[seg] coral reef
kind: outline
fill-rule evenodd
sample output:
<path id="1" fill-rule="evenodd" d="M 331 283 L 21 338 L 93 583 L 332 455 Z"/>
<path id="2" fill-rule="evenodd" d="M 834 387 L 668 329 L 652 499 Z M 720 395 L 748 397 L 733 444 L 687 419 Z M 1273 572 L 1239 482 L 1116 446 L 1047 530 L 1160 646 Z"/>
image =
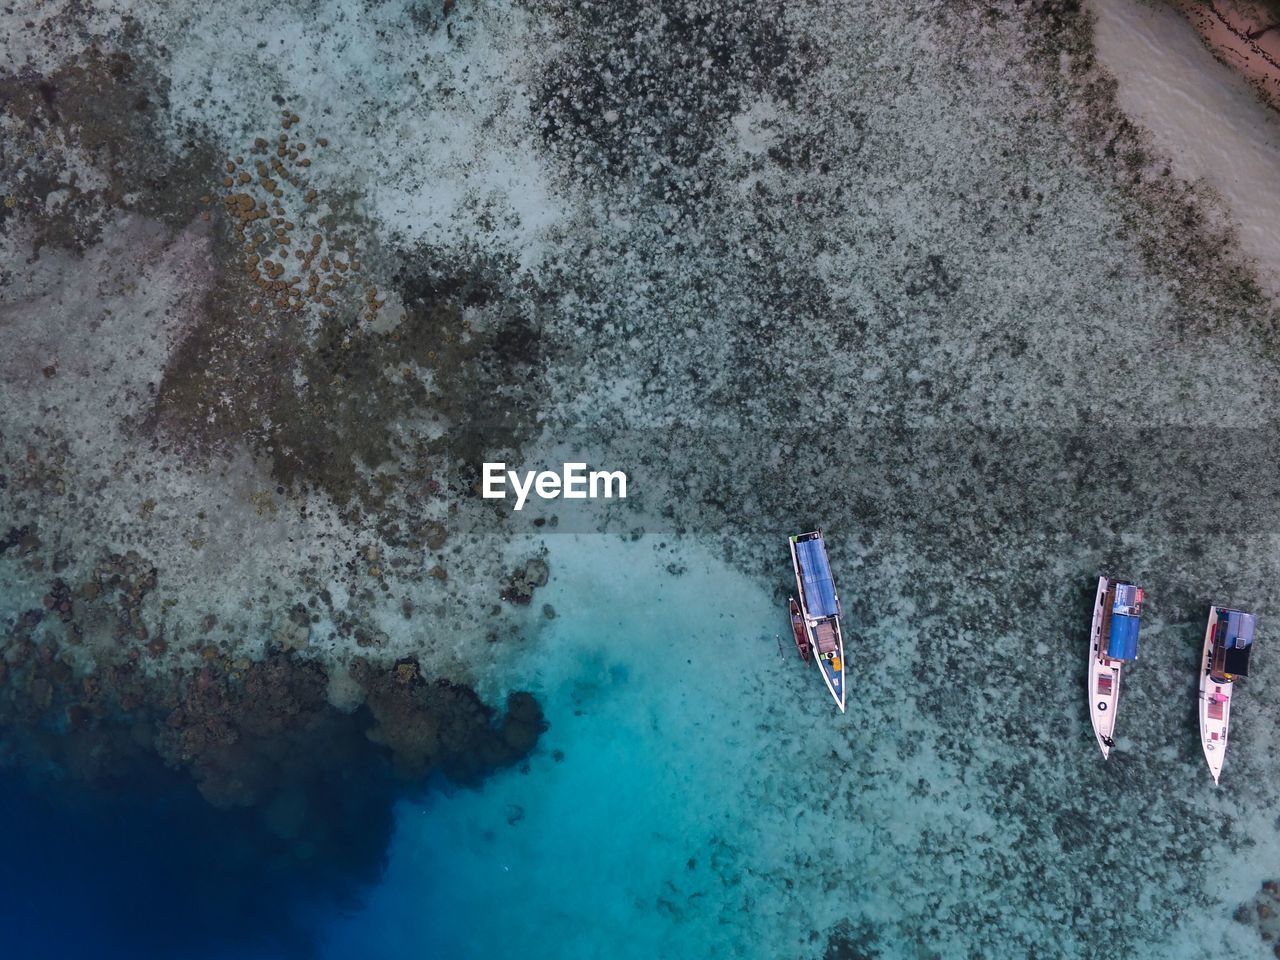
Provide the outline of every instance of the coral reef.
<path id="1" fill-rule="evenodd" d="M 896 867 L 869 892 L 894 903 L 893 920 L 854 920 L 846 893 L 870 854 L 851 844 L 836 867 L 805 856 L 759 865 L 743 837 L 717 837 L 680 878 L 719 884 L 700 910 L 725 930 L 739 921 L 737 886 L 752 870 L 812 937 L 798 949 L 832 958 L 947 949 L 1057 955 L 1064 917 L 1079 930 L 1077 955 L 1162 942 L 1206 896 L 1200 857 L 1249 847 L 1246 817 L 1167 773 L 1187 756 L 1132 751 L 1106 769 L 1068 739 L 1081 717 L 1044 708 L 1078 701 L 1082 585 L 1100 566 L 1153 580 L 1150 631 L 1169 640 L 1144 660 L 1140 736 L 1186 727 L 1187 646 L 1207 595 L 1255 598 L 1266 617 L 1278 571 L 1266 530 L 1278 489 L 1259 416 L 1280 398 L 1275 308 L 1236 245 L 1230 213 L 1199 185 L 1180 181 L 1124 112 L 1091 47 L 1089 13 L 1074 0 L 873 3 L 858 17 L 844 3 L 287 4 L 263 11 L 238 1 L 204 5 L 47 3 L 0 38 L 12 66 L 0 71 L 0 517 L 0 682 L 5 759 L 111 788 L 141 769 L 191 784 L 219 815 L 242 817 L 294 861 L 376 868 L 398 791 L 437 773 L 470 784 L 529 755 L 545 723 L 535 697 L 503 688 L 488 652 L 551 623 L 533 600 L 554 574 L 533 539 L 586 530 L 704 534 L 761 583 L 779 582 L 778 530 L 825 525 L 858 639 L 896 638 L 895 695 L 864 703 L 864 725 L 832 728 L 811 780 L 788 778 L 757 806 L 839 807 Z M 644 510 L 530 515 L 526 526 L 476 495 L 482 460 L 546 461 L 566 447 L 600 462 L 634 464 Z M 1106 864 L 1108 888 L 1151 891 L 1136 914 L 1090 898 L 1102 882 L 1086 824 L 1140 855 Z M 1259 695 L 1230 760 L 1241 782 L 1266 781 L 1262 730 L 1277 708 Z M 1228 477 L 1204 484 L 1205 451 L 1229 432 L 1243 456 Z M 596 673 L 572 697 L 625 684 L 627 670 L 600 653 Z M 1097 798 L 1122 787 L 1149 798 L 1140 823 Z M 1024 655 L 991 698 L 992 648 Z M 891 835 L 875 832 L 886 803 L 916 816 Z M 794 714 L 743 718 L 788 737 Z M 518 830 L 535 812 L 514 803 L 501 815 Z M 686 906 L 665 894 L 656 908 L 679 923 Z M 896 731 L 890 763 L 869 731 Z M 502 716 L 475 691 L 507 696 Z"/>
<path id="2" fill-rule="evenodd" d="M 533 749 L 544 726 L 541 710 L 532 695 L 518 691 L 509 695 L 506 714 L 499 727 L 490 722 L 494 712 L 468 688 L 442 679 L 430 683 L 422 677 L 417 661 L 401 660 L 391 673 L 373 671 L 364 660 L 357 660 L 352 669 L 353 678 L 366 690 L 365 701 L 373 722 L 367 737 L 388 749 L 399 774 L 407 778 L 420 779 L 433 769 L 441 769 L 457 782 L 478 783 L 489 770 L 519 761 Z"/>
<path id="3" fill-rule="evenodd" d="M 881 955 L 873 925 L 865 921 L 855 924 L 847 919 L 838 923 L 828 936 L 825 950 L 822 956 L 823 960 L 874 960 Z"/>
<path id="4" fill-rule="evenodd" d="M 1234 914 L 1235 921 L 1254 927 L 1257 931 L 1263 942 L 1270 945 L 1275 956 L 1280 958 L 1280 881 L 1268 880 L 1263 882 L 1256 896 L 1252 901 L 1237 908 Z"/>
<path id="5" fill-rule="evenodd" d="M 7 731 L 2 746 L 10 761 L 54 760 L 79 781 L 102 786 L 120 784 L 157 765 L 186 774 L 208 802 L 218 808 L 255 808 L 270 828 L 311 853 L 336 829 L 328 803 L 389 804 L 397 789 L 410 789 L 438 771 L 460 783 L 478 784 L 493 770 L 519 762 L 533 750 L 545 726 L 537 701 L 527 693 L 511 693 L 502 721 L 469 687 L 445 680 L 427 682 L 415 661 L 403 661 L 387 669 L 358 659 L 349 672 L 363 694 L 364 708 L 341 710 L 328 699 L 330 680 L 321 664 L 290 652 L 274 651 L 260 661 L 228 660 L 211 647 L 205 664 L 173 672 L 142 671 L 135 656 L 99 664 L 93 674 L 80 674 L 49 644 L 35 639 L 42 622 L 52 615 L 71 622 L 70 588 L 55 580 L 46 611 L 36 608 L 23 616 L 6 640 L 0 675 L 0 720 Z"/>
<path id="6" fill-rule="evenodd" d="M 206 145 L 194 140 L 183 142 L 179 151 L 172 150 L 163 132 L 168 110 L 168 81 L 151 56 L 138 57 L 126 49 L 91 46 L 47 73 L 28 67 L 0 74 L 0 103 L 4 108 L 3 135 L 10 147 L 0 161 L 0 171 L 9 187 L 8 199 L 0 209 L 0 229 L 12 229 L 19 222 L 32 225 L 31 250 L 37 254 L 47 245 L 82 251 L 99 239 L 114 215 L 127 212 L 179 227 L 195 217 L 214 156 Z M 126 28 L 125 37 L 137 34 Z"/>
<path id="7" fill-rule="evenodd" d="M 548 582 L 550 569 L 544 559 L 532 558 L 523 567 L 513 571 L 503 588 L 500 595 L 502 600 L 519 605 L 528 605 L 532 600 L 534 591 Z"/>

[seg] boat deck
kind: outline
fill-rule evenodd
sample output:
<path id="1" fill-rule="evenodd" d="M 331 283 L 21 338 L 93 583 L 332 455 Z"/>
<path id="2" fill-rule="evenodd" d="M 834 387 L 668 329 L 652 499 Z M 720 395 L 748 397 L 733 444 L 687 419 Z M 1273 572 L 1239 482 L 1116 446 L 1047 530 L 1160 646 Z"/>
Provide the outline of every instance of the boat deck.
<path id="1" fill-rule="evenodd" d="M 815 624 L 814 631 L 819 652 L 824 654 L 837 652 L 839 645 L 834 625 L 828 620 Z"/>

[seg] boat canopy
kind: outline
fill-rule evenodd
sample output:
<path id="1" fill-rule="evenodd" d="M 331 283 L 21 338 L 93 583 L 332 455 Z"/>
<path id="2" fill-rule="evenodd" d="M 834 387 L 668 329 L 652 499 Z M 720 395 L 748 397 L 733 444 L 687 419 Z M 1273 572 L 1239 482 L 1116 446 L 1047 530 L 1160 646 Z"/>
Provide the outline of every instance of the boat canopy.
<path id="1" fill-rule="evenodd" d="M 1112 607 L 1107 652 L 1107 656 L 1115 660 L 1130 661 L 1137 659 L 1139 626 L 1143 591 L 1134 584 L 1121 583 L 1116 585 Z"/>
<path id="2" fill-rule="evenodd" d="M 1253 645 L 1256 622 L 1255 615 L 1232 610 L 1220 610 L 1219 615 L 1219 636 L 1223 652 L 1222 673 L 1234 676 L 1247 676 Z"/>
<path id="3" fill-rule="evenodd" d="M 1139 625 L 1139 618 L 1123 614 L 1113 614 L 1111 624 L 1107 655 L 1112 659 L 1127 661 L 1136 660 L 1137 652 Z"/>
<path id="4" fill-rule="evenodd" d="M 809 616 L 816 619 L 840 614 L 828 558 L 823 541 L 819 538 L 795 541 L 795 548 L 803 585 L 805 605 Z"/>

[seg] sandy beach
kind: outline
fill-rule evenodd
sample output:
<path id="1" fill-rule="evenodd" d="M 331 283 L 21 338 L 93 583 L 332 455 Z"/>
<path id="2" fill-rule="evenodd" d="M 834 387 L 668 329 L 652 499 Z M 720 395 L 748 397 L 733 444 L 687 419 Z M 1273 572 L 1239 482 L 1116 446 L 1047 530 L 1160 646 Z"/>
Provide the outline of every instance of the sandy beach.
<path id="1" fill-rule="evenodd" d="M 1273 5 L 1245 0 L 1175 0 L 1174 5 L 1195 27 L 1205 43 L 1218 59 L 1241 72 L 1262 99 L 1275 109 L 1280 110 L 1280 10 Z"/>

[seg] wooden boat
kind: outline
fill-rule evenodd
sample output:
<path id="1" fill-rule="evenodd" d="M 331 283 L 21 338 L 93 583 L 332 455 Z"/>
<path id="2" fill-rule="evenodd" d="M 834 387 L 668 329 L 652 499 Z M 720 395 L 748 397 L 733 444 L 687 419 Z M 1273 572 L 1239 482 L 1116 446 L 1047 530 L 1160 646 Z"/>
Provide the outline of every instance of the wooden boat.
<path id="1" fill-rule="evenodd" d="M 1100 575 L 1096 591 L 1091 630 L 1088 666 L 1088 691 L 1090 715 L 1096 739 L 1105 759 L 1114 745 L 1114 734 L 1120 694 L 1121 674 L 1124 663 L 1136 660 L 1139 623 L 1144 592 L 1136 584 Z"/>
<path id="2" fill-rule="evenodd" d="M 790 615 L 794 638 L 798 653 L 802 660 L 808 662 L 811 652 L 811 646 L 806 625 L 799 605 L 793 597 L 789 599 Z"/>
<path id="3" fill-rule="evenodd" d="M 845 712 L 845 672 L 840 603 L 835 588 L 828 557 L 821 531 L 814 531 L 790 538 L 789 543 L 799 596 L 800 612 L 814 657 L 826 685 L 841 712 Z"/>
<path id="4" fill-rule="evenodd" d="M 1254 615 L 1223 607 L 1213 606 L 1210 610 L 1203 643 L 1199 701 L 1199 717 L 1203 752 L 1216 784 L 1219 780 L 1227 746 L 1232 698 L 1236 680 L 1248 675 L 1257 619 Z"/>

